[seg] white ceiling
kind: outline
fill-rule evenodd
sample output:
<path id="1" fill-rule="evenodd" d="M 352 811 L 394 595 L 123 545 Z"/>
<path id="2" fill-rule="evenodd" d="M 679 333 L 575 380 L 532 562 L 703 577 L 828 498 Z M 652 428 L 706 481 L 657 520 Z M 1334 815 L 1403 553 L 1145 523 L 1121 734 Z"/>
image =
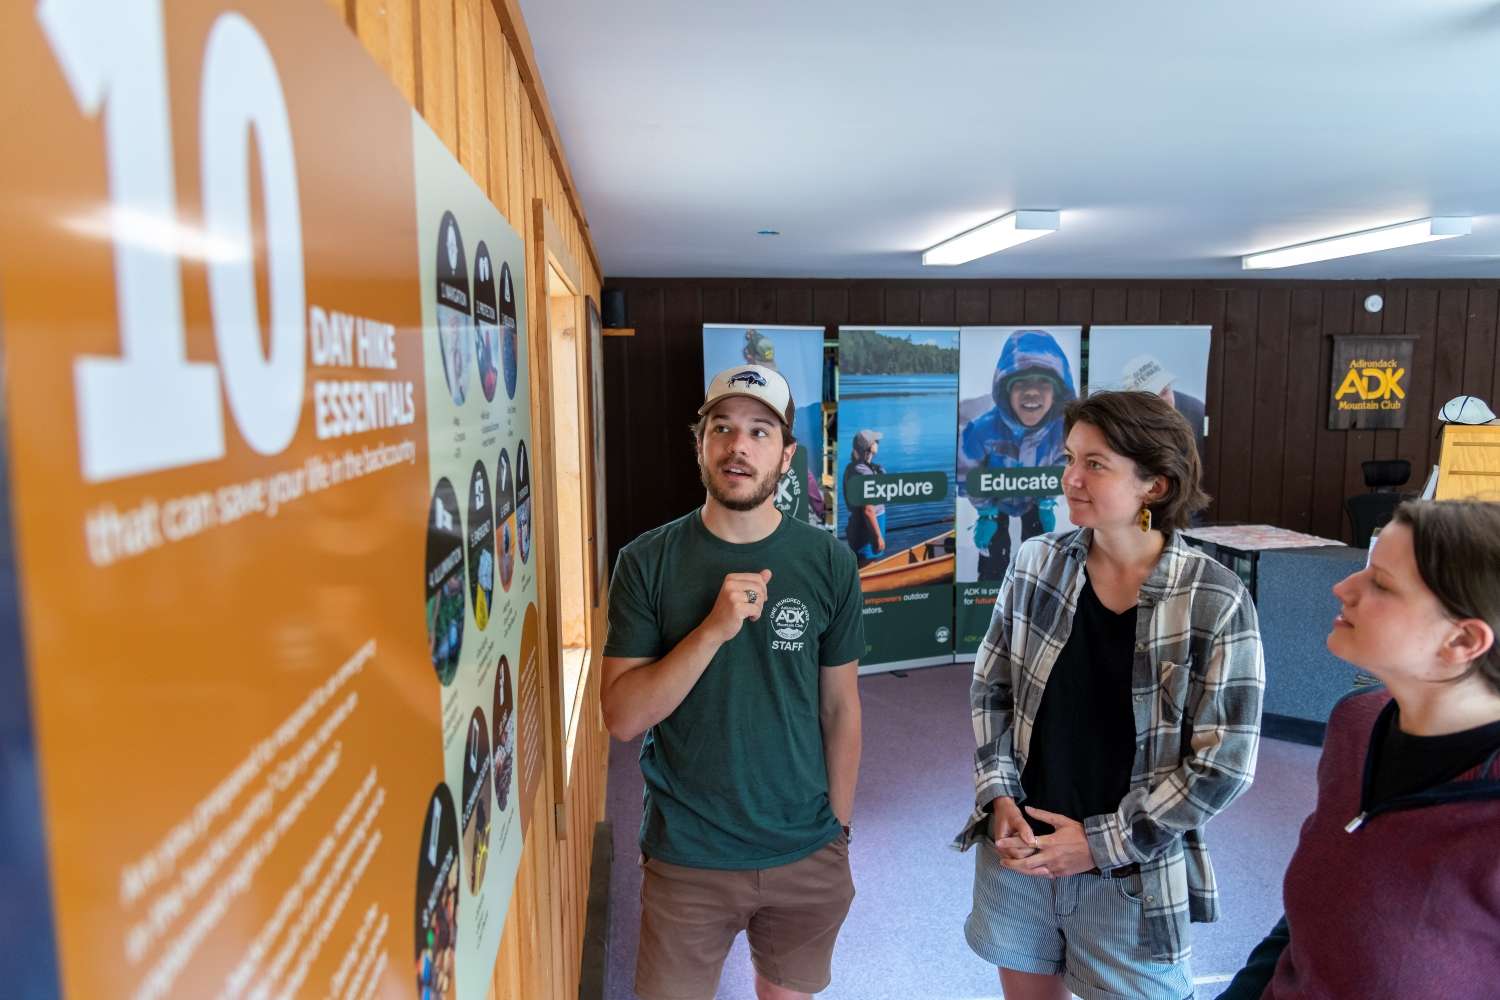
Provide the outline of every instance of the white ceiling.
<path id="1" fill-rule="evenodd" d="M 1500 275 L 1500 3 L 1493 0 L 939 0 L 763 0 L 755 4 L 689 0 L 520 0 L 544 84 L 606 275 L 618 276 L 977 277 L 1491 277 Z M 1473 215 L 1473 235 L 1418 247 L 1275 271 L 1241 272 L 1240 254 L 1430 215 Z M 956 269 L 920 267 L 920 250 L 1017 207 L 1062 210 L 1060 232 Z"/>

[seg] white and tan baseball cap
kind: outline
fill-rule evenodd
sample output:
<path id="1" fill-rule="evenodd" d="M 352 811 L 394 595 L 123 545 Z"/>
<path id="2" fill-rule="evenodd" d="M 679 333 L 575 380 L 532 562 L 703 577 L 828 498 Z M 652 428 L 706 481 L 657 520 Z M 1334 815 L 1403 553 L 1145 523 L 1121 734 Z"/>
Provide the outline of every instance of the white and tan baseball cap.
<path id="1" fill-rule="evenodd" d="M 745 364 L 726 369 L 716 374 L 710 382 L 704 401 L 697 414 L 702 417 L 719 401 L 725 398 L 739 396 L 757 400 L 772 410 L 789 430 L 794 424 L 795 406 L 789 385 L 784 377 L 774 369 L 754 364 Z"/>
<path id="2" fill-rule="evenodd" d="M 1153 355 L 1139 355 L 1126 362 L 1122 370 L 1121 389 L 1127 391 L 1140 391 L 1157 394 L 1175 381 L 1177 377 L 1165 368 Z"/>

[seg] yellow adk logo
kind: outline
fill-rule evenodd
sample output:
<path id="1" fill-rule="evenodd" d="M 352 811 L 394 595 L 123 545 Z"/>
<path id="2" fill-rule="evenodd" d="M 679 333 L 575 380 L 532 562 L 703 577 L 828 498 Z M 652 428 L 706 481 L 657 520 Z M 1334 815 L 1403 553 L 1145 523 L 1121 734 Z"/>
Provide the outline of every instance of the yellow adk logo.
<path id="1" fill-rule="evenodd" d="M 1402 410 L 1405 393 L 1401 383 L 1407 373 L 1395 359 L 1355 359 L 1350 362 L 1348 371 L 1335 393 L 1338 410 Z"/>

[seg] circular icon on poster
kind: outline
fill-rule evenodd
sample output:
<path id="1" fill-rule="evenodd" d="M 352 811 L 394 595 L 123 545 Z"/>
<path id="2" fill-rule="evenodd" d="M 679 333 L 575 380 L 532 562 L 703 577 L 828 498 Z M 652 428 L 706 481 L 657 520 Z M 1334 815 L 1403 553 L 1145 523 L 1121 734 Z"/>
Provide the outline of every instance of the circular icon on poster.
<path id="1" fill-rule="evenodd" d="M 527 562 L 530 554 L 532 535 L 532 515 L 531 479 L 527 447 L 524 441 L 520 441 L 517 446 L 515 503 L 516 515 L 517 543 L 520 557 L 523 563 Z"/>
<path id="2" fill-rule="evenodd" d="M 486 629 L 490 617 L 495 580 L 495 557 L 492 500 L 487 471 L 481 461 L 476 461 L 471 474 L 467 525 L 469 589 L 475 623 L 480 630 Z"/>
<path id="3" fill-rule="evenodd" d="M 437 483 L 430 506 L 426 554 L 426 615 L 430 652 L 434 669 L 441 684 L 450 685 L 457 670 L 464 628 L 464 563 L 463 538 L 456 495 L 448 479 L 444 478 Z"/>
<path id="4" fill-rule="evenodd" d="M 502 448 L 497 463 L 495 491 L 495 520 L 498 527 L 497 536 L 501 586 L 506 591 L 510 589 L 513 573 L 516 535 L 515 496 L 514 483 L 508 452 Z"/>
<path id="5" fill-rule="evenodd" d="M 464 755 L 462 836 L 463 854 L 468 870 L 468 886 L 471 893 L 476 893 L 483 880 L 488 855 L 492 813 L 491 796 L 493 764 L 490 752 L 490 736 L 487 723 L 481 708 L 476 708 L 471 719 Z"/>
<path id="6" fill-rule="evenodd" d="M 463 244 L 457 221 L 452 212 L 445 212 L 440 225 L 437 253 L 436 308 L 440 350 L 447 387 L 455 405 L 462 405 L 466 400 L 468 370 L 474 348 L 472 326 L 469 277 Z"/>
<path id="7" fill-rule="evenodd" d="M 486 401 L 493 401 L 497 384 L 500 348 L 499 325 L 500 317 L 497 305 L 495 276 L 492 269 L 492 261 L 486 244 L 481 240 L 476 247 L 473 288 L 474 308 L 473 312 L 477 368 L 480 384 Z"/>
<path id="8" fill-rule="evenodd" d="M 519 346 L 517 312 L 516 302 L 508 263 L 502 263 L 501 276 L 501 294 L 500 311 L 501 315 L 502 365 L 507 397 L 513 399 L 517 389 L 519 354 Z"/>
<path id="9" fill-rule="evenodd" d="M 429 802 L 420 841 L 416 888 L 415 949 L 418 995 L 426 1000 L 444 1000 L 455 995 L 458 894 L 460 861 L 458 852 L 457 819 L 451 794 L 445 783 L 439 783 Z"/>
<path id="10" fill-rule="evenodd" d="M 508 658 L 502 655 L 497 668 L 492 712 L 493 726 L 493 782 L 498 809 L 502 814 L 507 809 L 515 762 L 515 698 L 514 683 Z"/>

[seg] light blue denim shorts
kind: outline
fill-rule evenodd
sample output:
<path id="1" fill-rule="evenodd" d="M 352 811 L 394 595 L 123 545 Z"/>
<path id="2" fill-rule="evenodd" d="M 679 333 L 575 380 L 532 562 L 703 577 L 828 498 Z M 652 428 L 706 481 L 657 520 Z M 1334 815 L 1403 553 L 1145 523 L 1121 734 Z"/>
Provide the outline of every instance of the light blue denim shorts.
<path id="1" fill-rule="evenodd" d="M 972 909 L 965 926 L 966 939 L 974 952 L 995 966 L 1030 973 L 1063 975 L 1066 987 L 1083 1000 L 1115 1000 L 1122 997 L 1175 1000 L 1194 996 L 1190 962 L 1166 963 L 1151 961 L 1139 874 L 1109 880 L 1094 872 L 1053 879 L 1014 873 L 1002 865 L 998 851 L 984 838 L 978 843 Z"/>

